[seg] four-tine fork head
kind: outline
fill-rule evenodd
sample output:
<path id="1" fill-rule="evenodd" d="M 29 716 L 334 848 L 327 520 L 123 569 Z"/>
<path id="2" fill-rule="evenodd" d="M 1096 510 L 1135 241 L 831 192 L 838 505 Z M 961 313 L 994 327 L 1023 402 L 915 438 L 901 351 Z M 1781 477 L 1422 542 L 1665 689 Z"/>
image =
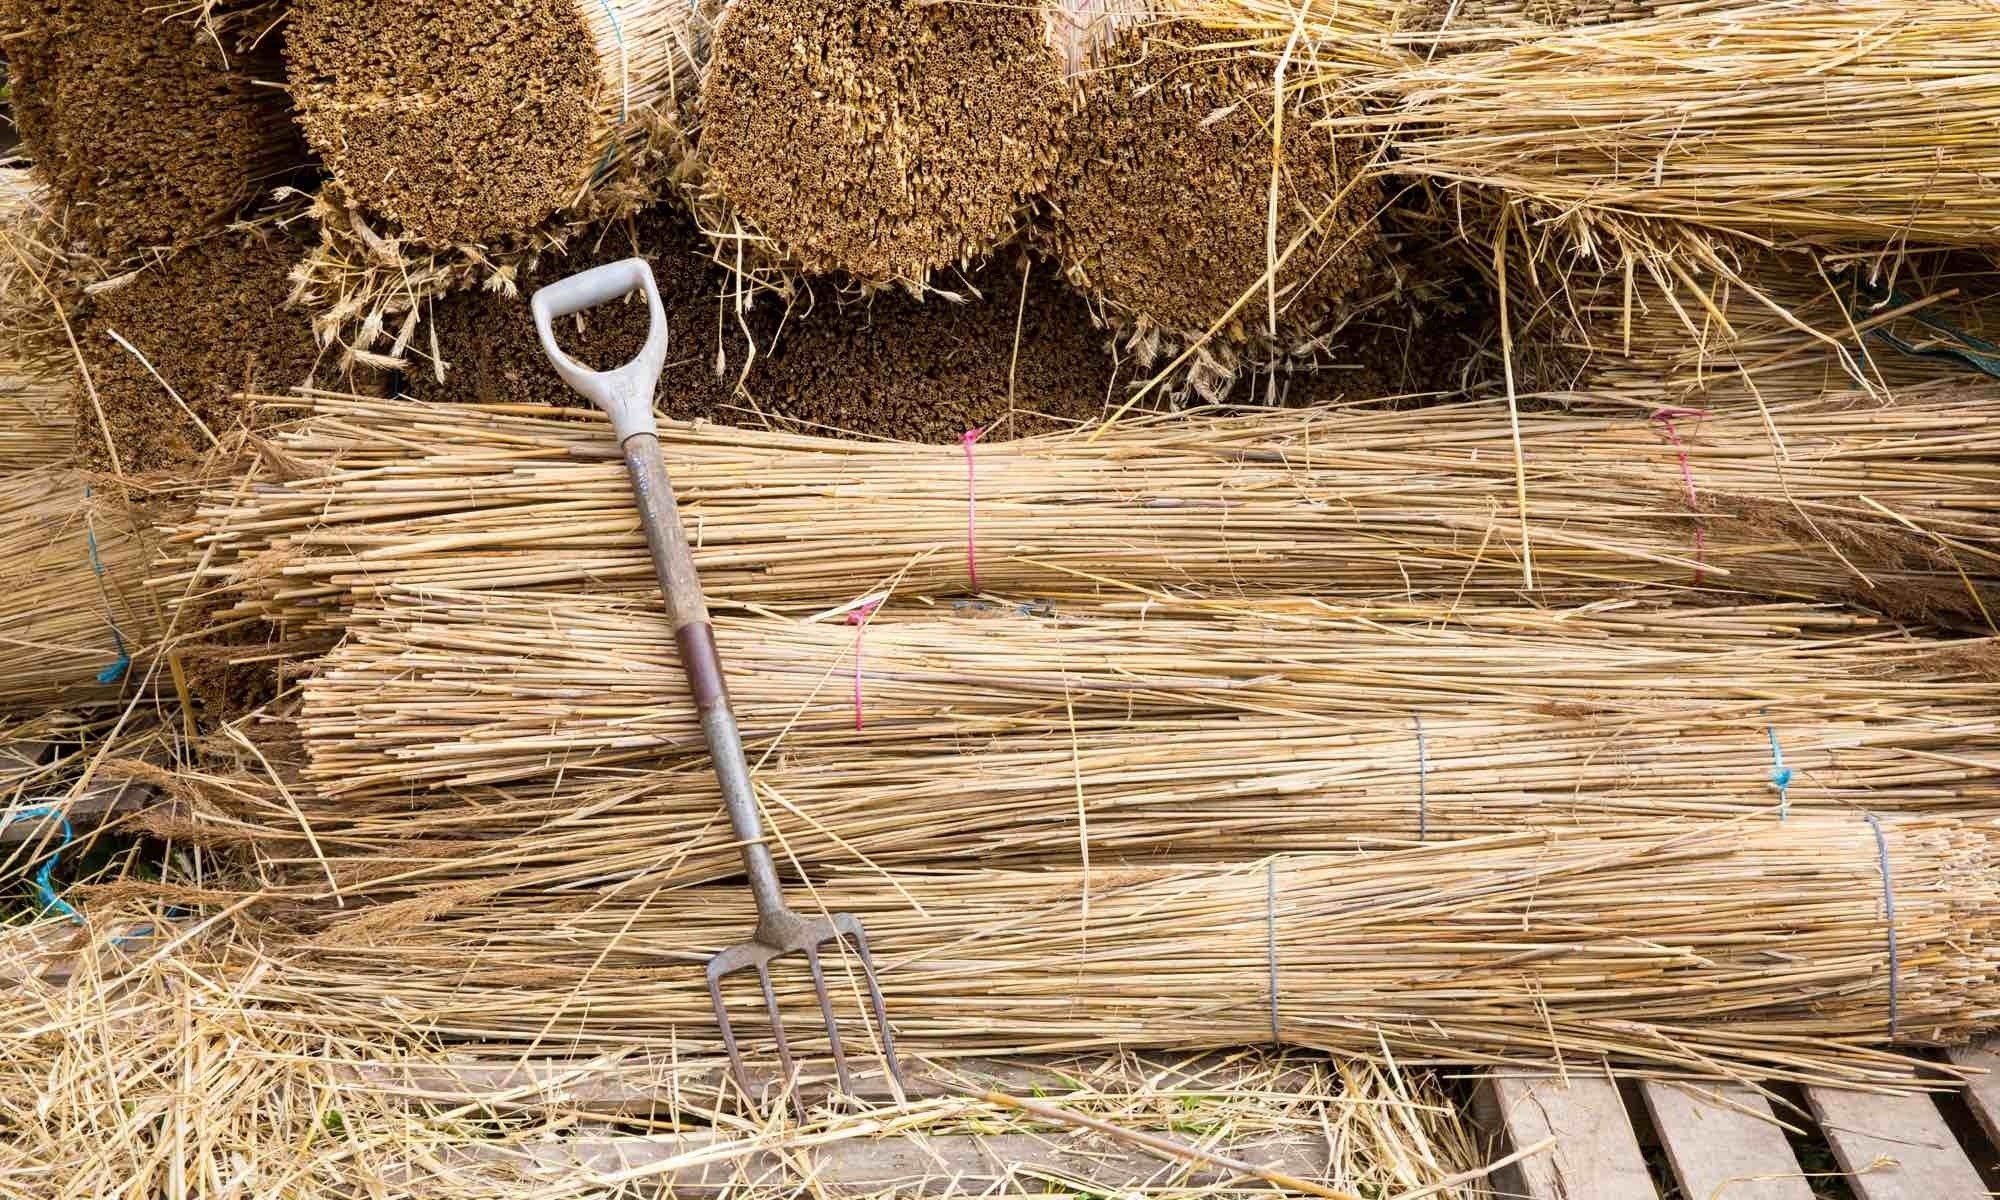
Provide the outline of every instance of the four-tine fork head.
<path id="1" fill-rule="evenodd" d="M 794 1083 L 794 1064 L 785 1035 L 770 972 L 770 963 L 794 952 L 805 956 L 826 1028 L 841 1092 L 852 1095 L 853 1089 L 836 1020 L 825 981 L 819 947 L 844 938 L 853 948 L 861 966 L 874 1021 L 881 1037 L 884 1063 L 900 1090 L 902 1086 L 893 1039 L 863 928 L 855 916 L 843 913 L 826 918 L 806 919 L 786 908 L 761 922 L 752 940 L 730 946 L 711 958 L 707 968 L 708 986 L 733 1075 L 746 1096 L 753 1095 L 721 989 L 723 976 L 755 968 L 772 1028 L 783 1078 L 787 1085 Z"/>

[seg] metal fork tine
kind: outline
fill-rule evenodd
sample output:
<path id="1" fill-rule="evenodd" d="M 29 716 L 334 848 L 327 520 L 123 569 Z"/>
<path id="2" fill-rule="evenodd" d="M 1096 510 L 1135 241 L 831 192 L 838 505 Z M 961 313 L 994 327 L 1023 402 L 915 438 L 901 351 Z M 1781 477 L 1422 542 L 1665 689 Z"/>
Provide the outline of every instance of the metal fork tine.
<path id="1" fill-rule="evenodd" d="M 875 972 L 865 933 L 859 921 L 850 919 L 844 931 L 853 941 L 864 972 L 876 1025 L 880 1034 L 885 1065 L 899 1092 L 906 1092 L 907 1088 L 901 1075 L 892 1032 L 886 1014 L 885 1002 Z"/>
<path id="2" fill-rule="evenodd" d="M 817 945 L 808 944 L 804 948 L 818 1000 L 828 1034 L 839 1086 L 843 1095 L 853 1096 L 853 1088 L 837 1024 L 824 979 Z"/>
<path id="3" fill-rule="evenodd" d="M 767 963 L 759 961 L 757 968 L 763 995 L 770 1018 L 780 1064 L 784 1088 L 793 1088 L 796 1083 L 793 1060 L 791 1056 Z"/>
<path id="4" fill-rule="evenodd" d="M 715 970 L 712 965 L 708 975 L 708 983 L 715 1014 L 730 1065 L 731 1072 L 746 1100 L 752 1099 L 745 1063 L 738 1046 L 720 987 L 720 979 L 723 972 Z"/>

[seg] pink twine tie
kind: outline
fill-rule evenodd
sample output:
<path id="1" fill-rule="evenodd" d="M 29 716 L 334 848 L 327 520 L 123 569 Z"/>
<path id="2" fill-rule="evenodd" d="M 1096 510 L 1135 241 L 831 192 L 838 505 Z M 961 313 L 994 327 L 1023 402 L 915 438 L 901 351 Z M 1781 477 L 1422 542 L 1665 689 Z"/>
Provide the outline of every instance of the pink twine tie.
<path id="1" fill-rule="evenodd" d="M 1660 422 L 1676 451 L 1690 509 L 1695 513 L 1694 538 L 1694 556 L 1696 563 L 1694 581 L 1698 586 L 1705 580 L 1704 567 L 1705 530 L 1701 521 L 1697 489 L 1692 472 L 1689 452 L 1674 423 L 1675 418 L 1692 418 L 1698 421 L 1710 415 L 1704 410 L 1685 408 L 1661 408 L 1652 413 L 1652 419 Z"/>
<path id="2" fill-rule="evenodd" d="M 979 589 L 976 555 L 976 509 L 977 499 L 974 445 L 983 434 L 983 428 L 973 428 L 964 432 L 961 439 L 966 460 L 968 492 L 966 559 L 971 590 L 976 593 Z"/>
<path id="3" fill-rule="evenodd" d="M 847 624 L 858 627 L 854 653 L 853 690 L 854 726 L 858 732 L 864 727 L 862 682 L 863 664 L 863 641 L 867 624 L 880 605 L 881 601 L 871 601 L 850 612 L 847 616 Z"/>

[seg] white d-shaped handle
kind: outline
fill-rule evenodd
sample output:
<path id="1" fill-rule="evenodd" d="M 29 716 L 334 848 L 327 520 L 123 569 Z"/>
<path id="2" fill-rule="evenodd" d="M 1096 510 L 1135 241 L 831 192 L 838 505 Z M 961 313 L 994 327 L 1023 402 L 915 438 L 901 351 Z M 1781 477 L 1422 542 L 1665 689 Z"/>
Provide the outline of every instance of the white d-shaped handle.
<path id="1" fill-rule="evenodd" d="M 537 289 L 530 302 L 541 347 L 558 373 L 573 389 L 607 413 L 621 443 L 635 434 L 658 432 L 653 413 L 653 399 L 668 349 L 668 326 L 652 270 L 645 260 L 635 257 L 590 269 Z M 568 355 L 556 342 L 553 320 L 619 299 L 637 289 L 645 293 L 649 308 L 649 327 L 645 344 L 635 357 L 622 366 L 606 371 L 591 370 Z"/>

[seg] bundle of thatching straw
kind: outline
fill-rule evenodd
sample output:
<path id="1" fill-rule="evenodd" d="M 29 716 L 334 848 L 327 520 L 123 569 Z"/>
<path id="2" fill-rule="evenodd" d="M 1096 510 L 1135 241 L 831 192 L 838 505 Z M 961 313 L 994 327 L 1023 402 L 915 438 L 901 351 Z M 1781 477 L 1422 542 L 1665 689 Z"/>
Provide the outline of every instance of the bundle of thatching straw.
<path id="1" fill-rule="evenodd" d="M 1377 222 L 1387 194 L 1373 171 L 1376 148 L 1320 128 L 1304 94 L 1274 87 L 1272 65 L 1243 53 L 1232 32 L 1189 22 L 1141 21 L 1114 32 L 1085 62 L 1079 100 L 1063 129 L 1059 169 L 1044 196 L 1049 247 L 1073 284 L 1096 299 L 1144 366 L 1191 345 L 1190 379 L 1196 390 L 1215 399 L 1228 389 L 1244 352 L 1258 358 L 1309 351 L 1317 339 L 1386 298 L 1395 287 Z"/>
<path id="2" fill-rule="evenodd" d="M 76 450 L 78 427 L 68 387 L 60 382 L 0 367 L 0 473 L 29 470 L 55 465 L 70 458 Z"/>
<path id="3" fill-rule="evenodd" d="M 0 698 L 0 708 L 13 711 L 114 699 L 142 674 L 164 626 L 164 615 L 142 583 L 157 543 L 145 514 L 66 469 L 47 468 L 0 478 Z"/>
<path id="4" fill-rule="evenodd" d="M 214 1200 L 250 1195 L 332 1200 L 360 1195 L 424 1196 L 452 1200 L 592 1200 L 681 1184 L 761 1200 L 797 1193 L 797 1171 L 843 1160 L 839 1151 L 895 1134 L 953 1161 L 907 1167 L 903 1184 L 929 1197 L 987 1196 L 1014 1176 L 1013 1155 L 1061 1163 L 1066 1182 L 1103 1191 L 1153 1184 L 1194 1200 L 1251 1194 L 1215 1157 L 1295 1172 L 1327 1187 L 1374 1195 L 1420 1194 L 1471 1200 L 1484 1163 L 1477 1140 L 1437 1081 L 1391 1068 L 1274 1049 L 1205 1056 L 1108 1054 L 1066 1057 L 1029 1072 L 1043 1101 L 1114 1131 L 1108 1135 L 936 1089 L 889 1114 L 818 1104 L 793 1123 L 758 1120 L 718 1085 L 715 1062 L 687 1059 L 655 1071 L 648 1138 L 581 1124 L 571 1085 L 620 1071 L 619 1056 L 578 1062 L 535 1083 L 432 1096 L 424 1084 L 454 1078 L 454 1065 L 412 1026 L 393 1018 L 362 1029 L 326 1024 L 329 1003 L 307 995 L 274 1009 L 256 994 L 283 967 L 215 927 L 128 905 L 92 912 L 98 929 L 84 936 L 66 922 L 21 927 L 0 940 L 0 976 L 15 981 L 38 962 L 37 943 L 74 953 L 71 982 L 10 984 L 0 1008 L 0 1124 L 0 1168 L 20 1198 L 167 1195 Z M 1126 1130 L 1205 1150 L 1175 1158 L 1135 1151 Z M 970 1089 L 983 1075 L 938 1068 L 934 1077 Z M 979 1151 L 970 1171 L 955 1146 Z"/>
<path id="5" fill-rule="evenodd" d="M 852 911 L 865 921 L 899 1044 L 908 1051 L 1031 1051 L 1118 1043 L 1195 1047 L 1271 1040 L 1412 1060 L 1533 1062 L 1606 1056 L 1631 1066 L 1908 1086 L 1930 1068 L 1874 1046 L 1962 1040 L 1988 1029 L 2000 979 L 1993 913 L 2000 904 L 2000 863 L 1989 827 L 1939 819 L 1879 823 L 1853 817 L 1630 826 L 1617 832 L 1524 833 L 1379 853 L 1286 856 L 1229 866 L 853 873 L 800 894 L 807 910 Z M 716 1033 L 701 964 L 718 947 L 743 937 L 751 911 L 746 889 L 732 885 L 675 892 L 616 887 L 557 903 L 544 894 L 489 900 L 445 897 L 416 923 L 360 922 L 306 939 L 274 923 L 268 935 L 288 956 L 288 970 L 261 985 L 272 996 L 309 991 L 363 1020 L 389 1010 L 455 1038 L 508 1044 L 651 1045 L 685 1056 L 712 1051 Z M 780 982 L 780 1005 L 802 1014 L 812 991 L 803 971 Z M 846 972 L 831 969 L 850 1021 L 859 1021 Z M 747 995 L 738 1033 L 755 1028 Z"/>
<path id="6" fill-rule="evenodd" d="M 226 223 L 274 184 L 305 167 L 309 158 L 290 117 L 267 3 L 206 2 L 175 12 L 127 0 L 10 0 L 0 12 L 7 48 L 9 95 L 26 151 L 49 186 L 66 232 L 98 253 L 115 256 L 144 247 L 176 243 Z"/>
<path id="7" fill-rule="evenodd" d="M 1394 132 L 1396 172 L 1447 182 L 1484 184 L 1563 216 L 1653 217 L 1760 238 L 1918 247 L 1990 245 L 2000 229 L 2000 144 L 1990 134 L 2000 103 L 2000 13 L 1982 0 L 1752 0 L 1515 39 L 1494 49 L 1415 58 L 1406 67 L 1336 81 L 1343 94 L 1365 96 L 1369 107 L 1332 120 L 1366 133 Z"/>
<path id="8" fill-rule="evenodd" d="M 658 198 L 684 162 L 696 117 L 697 64 L 706 59 L 713 0 L 543 0 L 522 4 L 485 0 L 416 11 L 394 0 L 301 0 L 293 5 L 286 48 L 299 123 L 334 177 L 314 206 L 322 240 L 299 266 L 299 297 L 315 309 L 322 335 L 381 365 L 397 366 L 414 327 L 427 300 L 449 290 L 481 284 L 510 291 L 516 275 L 542 252 L 558 248 L 588 223 L 635 212 Z"/>
<path id="9" fill-rule="evenodd" d="M 1512 599 L 1527 585 L 1550 598 L 1607 594 L 1640 583 L 1807 598 L 1855 598 L 1901 613 L 1984 625 L 1994 604 L 1990 392 L 1931 389 L 1893 401 L 1847 396 L 1745 412 L 1615 410 L 1604 415 L 1524 414 L 1519 468 L 1507 407 L 1484 401 L 1411 412 L 1332 407 L 1279 414 L 1123 423 L 1095 438 L 1061 435 L 950 448 L 848 442 L 693 425 L 667 427 L 667 453 L 709 595 L 722 603 L 814 611 L 892 590 L 907 596 L 993 589 L 1019 594 L 1300 592 L 1325 595 Z M 219 489 L 173 535 L 182 564 L 161 577 L 173 587 L 233 599 L 236 612 L 319 629 L 339 625 L 355 601 L 394 586 L 653 590 L 652 568 L 613 440 L 595 415 L 325 399 L 314 417 L 278 439 L 287 478 Z"/>

